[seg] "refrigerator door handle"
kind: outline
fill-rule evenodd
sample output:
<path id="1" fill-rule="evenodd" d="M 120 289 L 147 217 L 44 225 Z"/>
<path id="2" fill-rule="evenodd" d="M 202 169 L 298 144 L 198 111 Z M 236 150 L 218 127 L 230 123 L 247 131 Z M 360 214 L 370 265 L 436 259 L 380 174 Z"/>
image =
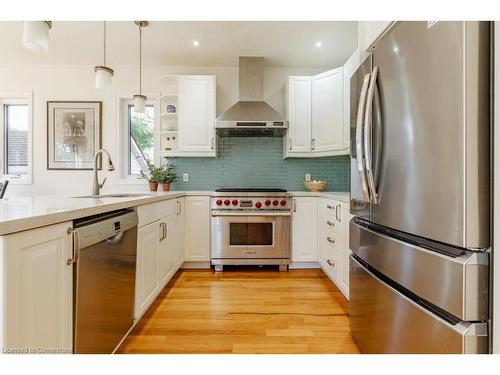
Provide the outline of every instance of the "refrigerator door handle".
<path id="1" fill-rule="evenodd" d="M 372 111 L 375 91 L 378 88 L 376 83 L 378 74 L 378 67 L 375 67 L 371 75 L 370 83 L 366 105 L 364 127 L 365 125 L 364 136 L 364 148 L 365 164 L 366 176 L 373 204 L 379 204 L 378 196 L 375 185 L 373 172 L 372 147 L 372 139 L 373 117 Z"/>
<path id="2" fill-rule="evenodd" d="M 356 126 L 356 150 L 357 158 L 356 156 L 359 177 L 360 179 L 360 184 L 364 199 L 366 202 L 370 202 L 370 197 L 366 177 L 366 173 L 364 167 L 363 142 L 363 126 L 364 110 L 366 103 L 366 99 L 368 88 L 370 81 L 370 75 L 371 74 L 367 73 L 364 78 L 362 88 L 360 93 L 360 97 L 358 106 Z"/>

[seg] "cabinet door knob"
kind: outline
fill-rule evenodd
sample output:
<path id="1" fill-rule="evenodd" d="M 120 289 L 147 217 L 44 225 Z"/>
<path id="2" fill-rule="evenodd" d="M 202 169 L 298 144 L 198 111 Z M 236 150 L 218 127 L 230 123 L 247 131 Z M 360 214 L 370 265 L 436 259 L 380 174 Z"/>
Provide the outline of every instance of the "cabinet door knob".
<path id="1" fill-rule="evenodd" d="M 330 205 L 325 206 L 329 209 L 334 209 L 334 207 Z"/>
<path id="2" fill-rule="evenodd" d="M 328 237 L 326 238 L 328 242 L 333 243 L 335 243 L 335 240 L 330 237 Z"/>
<path id="3" fill-rule="evenodd" d="M 329 220 L 326 222 L 328 225 L 333 227 L 335 224 Z"/>
<path id="4" fill-rule="evenodd" d="M 333 262 L 329 259 L 327 259 L 327 264 L 331 266 L 334 266 L 334 262 Z"/>

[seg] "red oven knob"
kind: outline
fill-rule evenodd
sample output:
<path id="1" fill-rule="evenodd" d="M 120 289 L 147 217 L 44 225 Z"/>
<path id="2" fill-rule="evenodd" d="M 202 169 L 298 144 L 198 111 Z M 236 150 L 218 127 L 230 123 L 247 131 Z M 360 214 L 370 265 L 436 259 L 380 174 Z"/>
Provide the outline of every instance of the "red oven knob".
<path id="1" fill-rule="evenodd" d="M 238 204 L 238 200 L 234 199 L 233 201 L 232 199 L 232 204 L 233 206 L 237 206 Z"/>
<path id="2" fill-rule="evenodd" d="M 255 207 L 259 209 L 261 208 L 262 204 L 262 203 L 258 201 L 258 202 L 255 203 Z"/>
<path id="3" fill-rule="evenodd" d="M 287 203 L 286 200 L 281 200 L 280 205 L 282 206 L 286 206 Z"/>
<path id="4" fill-rule="evenodd" d="M 272 204 L 273 202 L 273 206 L 278 206 L 279 202 L 278 200 L 273 200 Z"/>
<path id="5" fill-rule="evenodd" d="M 225 200 L 224 203 L 224 205 L 229 206 L 231 202 L 229 201 L 231 200 Z"/>
<path id="6" fill-rule="evenodd" d="M 217 207 L 218 206 L 222 205 L 223 201 L 222 203 L 222 200 L 218 199 L 216 202 Z"/>
<path id="7" fill-rule="evenodd" d="M 270 200 L 266 200 L 265 203 L 266 207 L 267 206 L 271 205 L 271 201 Z"/>

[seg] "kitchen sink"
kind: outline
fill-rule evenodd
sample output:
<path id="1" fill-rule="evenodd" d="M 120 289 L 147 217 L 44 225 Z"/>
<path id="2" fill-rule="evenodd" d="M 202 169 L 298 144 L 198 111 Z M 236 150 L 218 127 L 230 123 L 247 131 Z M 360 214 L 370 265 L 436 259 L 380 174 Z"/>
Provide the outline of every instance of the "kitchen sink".
<path id="1" fill-rule="evenodd" d="M 94 195 L 76 196 L 71 198 L 130 198 L 144 196 L 148 196 L 152 194 L 146 193 L 117 193 L 115 194 L 108 194 Z"/>

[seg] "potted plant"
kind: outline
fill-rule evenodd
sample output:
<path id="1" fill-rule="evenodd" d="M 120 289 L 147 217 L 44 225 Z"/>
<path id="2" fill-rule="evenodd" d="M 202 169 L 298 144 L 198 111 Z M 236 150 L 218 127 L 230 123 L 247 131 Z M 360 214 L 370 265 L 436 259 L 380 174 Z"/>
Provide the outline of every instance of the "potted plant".
<path id="1" fill-rule="evenodd" d="M 165 191 L 169 191 L 170 189 L 170 184 L 176 180 L 176 169 L 174 165 L 167 163 L 167 164 L 161 167 L 159 182 L 162 186 L 162 190 Z"/>
<path id="2" fill-rule="evenodd" d="M 163 168 L 162 166 L 157 167 L 154 163 L 147 159 L 146 160 L 146 164 L 148 169 L 147 173 L 141 169 L 140 173 L 143 178 L 147 179 L 149 183 L 150 191 L 157 191 L 158 187 L 158 184 L 162 178 Z"/>

